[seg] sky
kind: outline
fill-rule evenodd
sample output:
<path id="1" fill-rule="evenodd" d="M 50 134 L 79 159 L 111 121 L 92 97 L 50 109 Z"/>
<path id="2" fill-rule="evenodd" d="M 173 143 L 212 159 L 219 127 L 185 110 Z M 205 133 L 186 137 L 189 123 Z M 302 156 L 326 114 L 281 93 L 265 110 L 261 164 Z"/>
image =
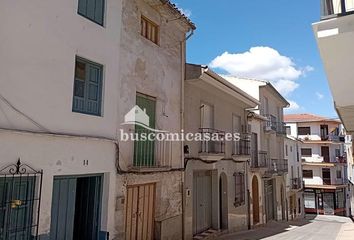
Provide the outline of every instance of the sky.
<path id="1" fill-rule="evenodd" d="M 196 25 L 197 29 L 192 37 L 187 42 L 187 61 L 191 63 L 209 65 L 216 73 L 245 77 L 268 80 L 276 87 L 291 104 L 285 113 L 310 113 L 333 118 L 337 116 L 333 106 L 333 101 L 321 60 L 311 24 L 320 20 L 320 0 L 274 0 L 270 1 L 260 0 L 173 0 L 177 5 Z"/>

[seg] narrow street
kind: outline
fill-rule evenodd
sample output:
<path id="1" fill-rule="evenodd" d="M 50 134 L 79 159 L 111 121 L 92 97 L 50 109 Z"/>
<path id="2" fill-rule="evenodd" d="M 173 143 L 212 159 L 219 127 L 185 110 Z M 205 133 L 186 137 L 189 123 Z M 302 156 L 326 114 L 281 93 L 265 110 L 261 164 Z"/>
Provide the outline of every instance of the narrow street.
<path id="1" fill-rule="evenodd" d="M 302 220 L 285 223 L 286 222 L 272 222 L 263 227 L 249 231 L 220 237 L 219 240 L 254 240 L 258 239 L 275 240 L 304 240 L 302 239 L 311 240 L 346 240 L 353 239 L 354 229 L 354 225 L 349 218 L 332 216 L 308 216 L 306 219 Z"/>

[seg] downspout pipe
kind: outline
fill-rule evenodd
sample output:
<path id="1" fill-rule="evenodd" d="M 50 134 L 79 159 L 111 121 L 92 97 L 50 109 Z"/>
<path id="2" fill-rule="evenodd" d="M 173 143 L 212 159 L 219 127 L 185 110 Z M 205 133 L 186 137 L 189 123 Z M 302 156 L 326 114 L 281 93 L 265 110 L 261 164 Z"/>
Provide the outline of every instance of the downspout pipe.
<path id="1" fill-rule="evenodd" d="M 181 56 L 181 77 L 182 75 L 181 82 L 181 96 L 180 94 L 181 99 L 180 103 L 181 107 L 180 116 L 180 130 L 184 129 L 184 98 L 185 96 L 184 87 L 186 76 L 186 44 L 187 40 L 191 38 L 194 33 L 194 29 L 192 27 L 190 31 L 190 32 L 180 44 Z M 181 172 L 181 177 L 182 207 L 182 239 L 184 240 L 185 238 L 185 180 L 185 174 L 186 166 L 184 156 L 184 142 L 181 142 L 181 165 L 184 169 L 185 170 Z"/>

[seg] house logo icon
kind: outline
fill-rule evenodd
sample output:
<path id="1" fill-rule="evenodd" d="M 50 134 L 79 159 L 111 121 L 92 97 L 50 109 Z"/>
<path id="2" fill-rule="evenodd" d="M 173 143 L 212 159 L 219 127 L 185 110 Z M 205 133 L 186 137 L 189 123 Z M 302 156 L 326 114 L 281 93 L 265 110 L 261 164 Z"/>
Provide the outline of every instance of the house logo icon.
<path id="1" fill-rule="evenodd" d="M 137 125 L 154 132 L 168 132 L 155 129 L 149 127 L 150 125 L 150 118 L 146 112 L 146 109 L 142 109 L 138 106 L 136 105 L 125 115 L 124 119 L 124 123 L 121 124 L 124 125 Z"/>

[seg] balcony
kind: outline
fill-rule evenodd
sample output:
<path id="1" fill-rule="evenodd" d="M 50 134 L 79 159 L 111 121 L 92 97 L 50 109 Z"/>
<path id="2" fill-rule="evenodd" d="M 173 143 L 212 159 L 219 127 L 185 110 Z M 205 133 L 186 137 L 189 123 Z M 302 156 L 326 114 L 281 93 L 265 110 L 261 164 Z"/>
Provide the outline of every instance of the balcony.
<path id="1" fill-rule="evenodd" d="M 266 151 L 258 151 L 260 152 L 254 151 L 251 155 L 251 168 L 256 169 L 265 168 L 267 167 L 267 163 L 268 155 Z"/>
<path id="2" fill-rule="evenodd" d="M 225 155 L 225 133 L 224 131 L 208 128 L 200 128 L 198 133 L 201 133 L 202 137 L 202 141 L 200 142 L 200 146 L 199 157 L 204 160 L 209 161 L 216 161 L 222 159 Z"/>
<path id="3" fill-rule="evenodd" d="M 251 146 L 250 148 L 251 140 L 251 135 L 249 134 L 242 134 L 241 133 L 240 138 L 237 142 L 237 140 L 233 141 L 233 156 L 237 157 L 244 156 L 245 156 L 249 157 L 251 154 Z"/>
<path id="4" fill-rule="evenodd" d="M 347 162 L 347 158 L 344 154 L 344 156 L 338 156 L 334 159 L 336 159 L 336 163 L 346 164 Z"/>
<path id="5" fill-rule="evenodd" d="M 267 118 L 267 119 L 265 123 L 264 130 L 268 132 L 271 131 L 272 131 L 276 132 L 277 130 L 277 120 L 275 116 L 267 114 L 267 115 L 264 116 Z"/>
<path id="6" fill-rule="evenodd" d="M 268 160 L 267 168 L 268 168 L 266 172 L 269 174 L 283 174 L 288 172 L 288 160 L 286 159 L 272 159 Z"/>
<path id="7" fill-rule="evenodd" d="M 294 178 L 292 179 L 291 180 L 291 189 L 293 190 L 297 190 L 302 189 L 302 183 L 303 183 L 301 178 Z"/>
<path id="8" fill-rule="evenodd" d="M 135 132 L 137 137 L 138 137 L 136 141 L 134 141 L 134 155 L 133 166 L 129 168 L 136 170 L 154 170 L 170 168 L 172 167 L 172 141 L 163 140 L 159 141 L 155 140 L 149 140 L 145 137 L 152 133 L 152 131 L 145 129 L 136 129 Z M 162 132 L 158 134 L 163 134 Z"/>
<path id="9" fill-rule="evenodd" d="M 265 123 L 264 130 L 267 132 L 274 132 L 281 135 L 286 135 L 286 124 L 283 122 L 278 122 L 276 117 L 272 115 L 265 115 L 267 119 L 267 120 Z"/>
<path id="10" fill-rule="evenodd" d="M 321 20 L 338 17 L 339 16 L 343 16 L 347 15 L 352 14 L 354 13 L 354 0 L 321 0 Z"/>

